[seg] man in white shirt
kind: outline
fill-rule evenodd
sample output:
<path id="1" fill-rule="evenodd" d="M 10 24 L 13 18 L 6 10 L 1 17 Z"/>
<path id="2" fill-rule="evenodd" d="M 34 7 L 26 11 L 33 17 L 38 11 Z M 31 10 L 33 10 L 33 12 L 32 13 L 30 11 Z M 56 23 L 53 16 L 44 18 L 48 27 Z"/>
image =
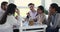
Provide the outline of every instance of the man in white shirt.
<path id="1" fill-rule="evenodd" d="M 0 14 L 0 21 L 1 19 L 1 18 L 5 11 L 6 11 L 8 2 L 5 2 L 5 1 L 1 3 Z"/>
<path id="2" fill-rule="evenodd" d="M 28 6 L 30 9 L 30 11 L 28 13 L 27 18 L 32 17 L 30 18 L 34 19 L 37 13 L 35 9 L 34 8 L 34 4 L 33 3 L 29 3 Z"/>

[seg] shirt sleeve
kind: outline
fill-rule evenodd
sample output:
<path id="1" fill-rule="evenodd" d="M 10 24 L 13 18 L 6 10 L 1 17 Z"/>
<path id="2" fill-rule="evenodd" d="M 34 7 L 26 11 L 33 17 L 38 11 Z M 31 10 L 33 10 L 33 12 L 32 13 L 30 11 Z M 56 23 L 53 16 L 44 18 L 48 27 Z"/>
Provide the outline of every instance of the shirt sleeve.
<path id="1" fill-rule="evenodd" d="M 22 27 L 23 23 L 22 25 L 23 21 L 22 23 L 23 18 L 19 15 L 17 18 L 19 19 L 16 21 L 19 21 L 18 24 L 19 22 Z"/>
<path id="2" fill-rule="evenodd" d="M 7 19 L 8 22 L 12 25 L 19 25 L 19 21 L 16 20 L 14 16 L 9 16 Z"/>

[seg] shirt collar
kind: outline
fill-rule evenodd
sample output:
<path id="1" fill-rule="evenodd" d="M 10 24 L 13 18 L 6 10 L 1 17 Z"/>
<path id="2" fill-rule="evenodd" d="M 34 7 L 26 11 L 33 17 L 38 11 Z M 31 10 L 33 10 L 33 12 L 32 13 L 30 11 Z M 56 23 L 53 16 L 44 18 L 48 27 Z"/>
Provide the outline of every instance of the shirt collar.
<path id="1" fill-rule="evenodd" d="M 32 12 L 31 10 L 32 13 L 36 13 L 36 11 Z"/>

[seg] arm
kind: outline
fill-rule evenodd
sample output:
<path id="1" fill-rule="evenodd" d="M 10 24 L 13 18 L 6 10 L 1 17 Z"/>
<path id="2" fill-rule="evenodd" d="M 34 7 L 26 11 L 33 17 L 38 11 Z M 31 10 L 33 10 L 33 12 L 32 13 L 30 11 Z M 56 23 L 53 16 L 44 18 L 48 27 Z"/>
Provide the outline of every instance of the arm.
<path id="1" fill-rule="evenodd" d="M 41 20 L 43 24 L 47 24 L 46 17 L 46 15 L 44 15 Z"/>
<path id="2" fill-rule="evenodd" d="M 46 18 L 46 16 L 44 15 L 42 15 L 41 20 L 43 23 Z"/>
<path id="3" fill-rule="evenodd" d="M 21 22 L 14 18 L 16 17 L 12 16 L 12 20 L 10 21 L 12 21 L 12 25 L 14 29 L 18 29 L 20 27 L 21 23 Z"/>

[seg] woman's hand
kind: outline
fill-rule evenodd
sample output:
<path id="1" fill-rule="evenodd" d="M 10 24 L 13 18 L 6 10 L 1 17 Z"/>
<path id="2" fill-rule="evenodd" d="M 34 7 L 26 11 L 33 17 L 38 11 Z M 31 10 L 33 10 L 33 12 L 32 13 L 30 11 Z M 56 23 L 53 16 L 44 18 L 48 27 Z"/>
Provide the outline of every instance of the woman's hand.
<path id="1" fill-rule="evenodd" d="M 16 9 L 17 16 L 15 17 L 18 21 L 18 16 L 20 16 L 20 12 L 19 9 Z"/>
<path id="2" fill-rule="evenodd" d="M 19 16 L 20 14 L 20 12 L 18 8 L 16 11 L 16 12 Z"/>

